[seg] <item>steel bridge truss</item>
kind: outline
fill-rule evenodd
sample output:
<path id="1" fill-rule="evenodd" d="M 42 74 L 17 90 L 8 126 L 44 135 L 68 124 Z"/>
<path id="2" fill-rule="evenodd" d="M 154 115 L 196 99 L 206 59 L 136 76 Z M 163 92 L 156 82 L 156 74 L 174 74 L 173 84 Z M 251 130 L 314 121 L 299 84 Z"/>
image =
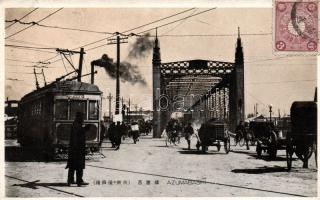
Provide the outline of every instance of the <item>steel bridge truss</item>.
<path id="1" fill-rule="evenodd" d="M 228 121 L 229 117 L 229 107 L 230 91 L 229 87 L 231 84 L 231 75 L 235 67 L 234 63 L 208 60 L 188 60 L 190 61 L 185 61 L 165 63 L 161 63 L 160 70 L 161 74 L 162 86 L 161 94 L 165 94 L 168 100 L 167 105 L 170 105 L 167 109 L 168 113 L 177 112 L 191 112 L 194 118 L 205 119 L 203 120 L 214 118 L 225 121 Z"/>

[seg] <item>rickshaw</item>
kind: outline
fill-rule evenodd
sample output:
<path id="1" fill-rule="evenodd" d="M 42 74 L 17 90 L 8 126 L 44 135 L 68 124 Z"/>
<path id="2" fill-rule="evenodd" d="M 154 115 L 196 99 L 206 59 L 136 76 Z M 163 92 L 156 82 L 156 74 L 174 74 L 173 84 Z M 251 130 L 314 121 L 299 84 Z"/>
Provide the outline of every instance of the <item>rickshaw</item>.
<path id="1" fill-rule="evenodd" d="M 310 101 L 300 101 L 298 102 L 294 102 L 291 107 L 290 113 L 291 119 L 291 132 L 288 133 L 287 140 L 286 156 L 287 160 L 287 167 L 290 172 L 292 165 L 292 157 L 295 152 L 296 156 L 303 162 L 303 168 L 308 168 L 308 160 L 312 155 L 313 151 L 315 153 L 316 165 L 317 163 L 317 103 Z"/>
<path id="2" fill-rule="evenodd" d="M 285 149 L 286 145 L 286 140 L 285 135 L 281 134 L 281 132 L 277 130 L 273 123 L 266 119 L 261 119 L 254 121 L 250 122 L 250 131 L 252 132 L 257 143 L 256 150 L 258 158 L 262 156 L 262 151 L 266 152 L 269 154 L 269 158 L 272 159 L 276 158 L 277 152 L 277 150 Z"/>
<path id="3" fill-rule="evenodd" d="M 197 142 L 196 146 L 198 151 L 199 151 L 201 146 L 201 149 L 204 154 L 207 150 L 209 146 L 217 146 L 217 150 L 220 151 L 221 145 L 221 143 L 223 143 L 225 152 L 226 153 L 228 154 L 230 150 L 230 137 L 229 133 L 227 129 L 227 124 L 223 122 L 216 121 L 210 120 L 210 121 L 203 123 L 200 128 L 197 135 Z"/>

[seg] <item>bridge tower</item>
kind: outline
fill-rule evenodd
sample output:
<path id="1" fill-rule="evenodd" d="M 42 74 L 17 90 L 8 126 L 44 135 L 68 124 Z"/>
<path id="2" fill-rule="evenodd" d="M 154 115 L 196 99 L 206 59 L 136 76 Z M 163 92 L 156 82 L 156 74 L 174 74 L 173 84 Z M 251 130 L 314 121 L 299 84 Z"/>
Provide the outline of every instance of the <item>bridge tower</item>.
<path id="1" fill-rule="evenodd" d="M 161 137 L 161 116 L 160 103 L 159 103 L 161 92 L 161 72 L 160 70 L 161 64 L 160 45 L 157 36 L 157 28 L 156 31 L 156 36 L 154 44 L 153 53 L 152 66 L 153 78 L 152 76 L 153 84 L 153 136 L 154 138 Z"/>
<path id="2" fill-rule="evenodd" d="M 240 29 L 238 26 L 238 36 L 236 45 L 235 56 L 235 69 L 231 75 L 230 88 L 230 99 L 229 97 L 230 105 L 230 130 L 234 132 L 236 127 L 239 123 L 240 121 L 244 121 L 245 117 L 245 109 L 244 88 L 244 60 L 243 49 L 240 34 Z"/>

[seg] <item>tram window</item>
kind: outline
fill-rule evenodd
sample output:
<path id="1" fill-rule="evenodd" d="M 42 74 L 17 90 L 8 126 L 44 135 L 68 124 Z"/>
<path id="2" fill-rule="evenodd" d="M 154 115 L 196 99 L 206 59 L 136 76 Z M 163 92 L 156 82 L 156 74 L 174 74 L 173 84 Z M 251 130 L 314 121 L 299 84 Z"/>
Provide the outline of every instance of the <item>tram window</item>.
<path id="1" fill-rule="evenodd" d="M 74 120 L 77 112 L 82 112 L 84 115 L 84 119 L 87 119 L 87 112 L 86 112 L 87 110 L 86 101 L 82 101 L 78 100 L 79 101 L 74 100 L 76 101 L 71 101 L 70 108 L 70 119 L 73 120 Z"/>
<path id="2" fill-rule="evenodd" d="M 59 120 L 60 118 L 60 120 L 64 120 L 68 119 L 68 101 L 64 100 L 57 100 L 55 103 L 55 118 Z"/>
<path id="3" fill-rule="evenodd" d="M 89 119 L 95 120 L 99 118 L 99 112 L 98 101 L 89 101 Z"/>

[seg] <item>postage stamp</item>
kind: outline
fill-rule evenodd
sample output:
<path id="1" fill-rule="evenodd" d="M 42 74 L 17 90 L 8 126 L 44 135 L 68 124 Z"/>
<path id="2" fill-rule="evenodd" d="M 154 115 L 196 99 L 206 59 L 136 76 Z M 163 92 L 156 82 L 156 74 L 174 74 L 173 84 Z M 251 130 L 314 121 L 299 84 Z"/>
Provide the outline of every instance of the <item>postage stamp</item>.
<path id="1" fill-rule="evenodd" d="M 318 5 L 317 1 L 293 1 L 287 2 L 289 1 L 278 0 L 280 1 L 275 1 L 274 8 L 275 9 L 274 44 L 275 51 L 280 52 L 318 52 Z"/>

